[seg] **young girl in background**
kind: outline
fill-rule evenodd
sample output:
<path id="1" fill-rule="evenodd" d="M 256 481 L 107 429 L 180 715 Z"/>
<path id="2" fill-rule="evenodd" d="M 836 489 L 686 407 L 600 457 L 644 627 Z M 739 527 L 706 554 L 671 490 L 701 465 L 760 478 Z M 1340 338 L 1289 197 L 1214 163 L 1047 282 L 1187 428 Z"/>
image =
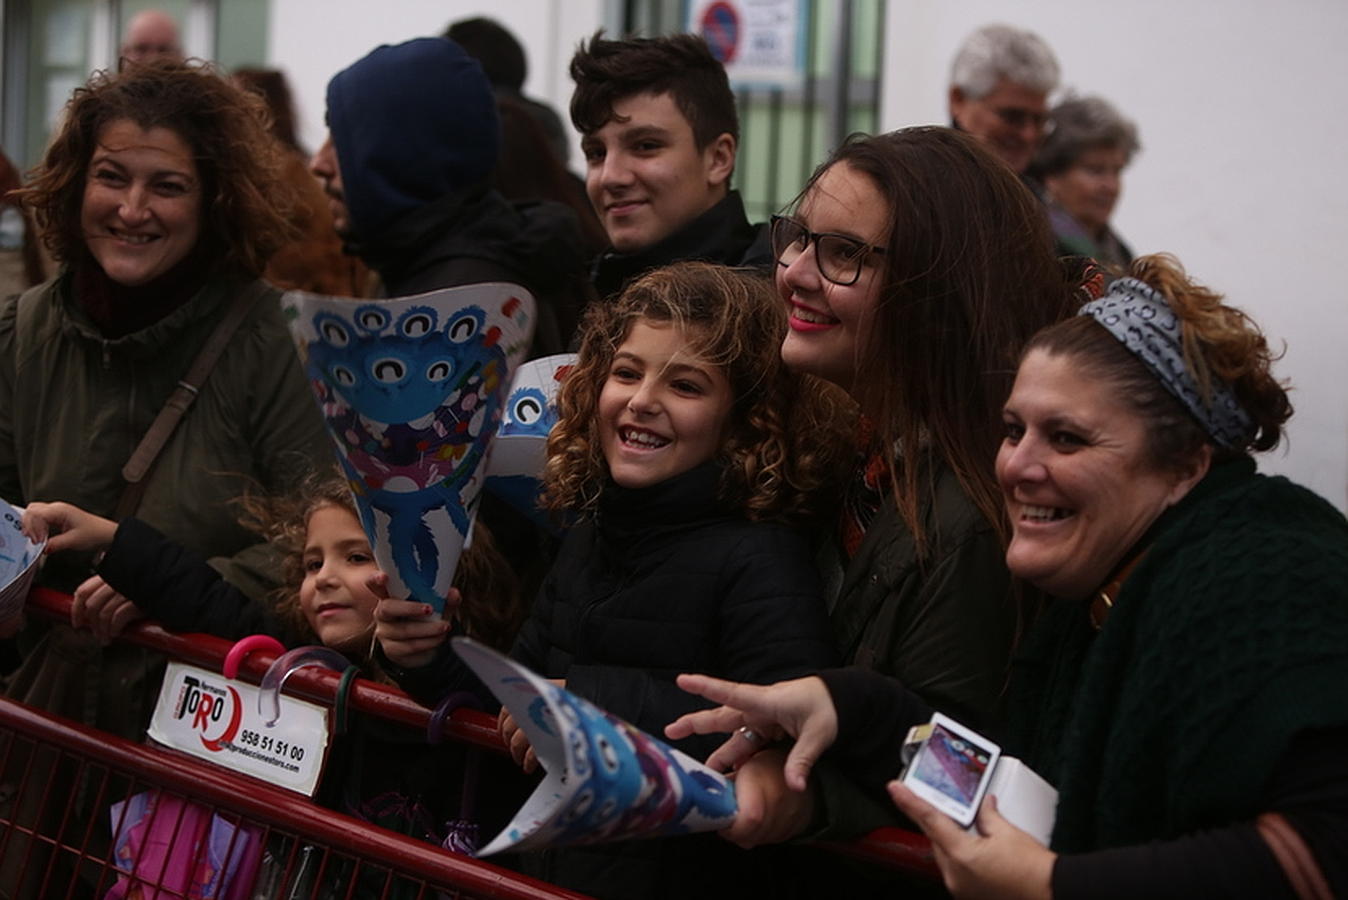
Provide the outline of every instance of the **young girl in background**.
<path id="1" fill-rule="evenodd" d="M 173 631 L 195 631 L 235 640 L 253 634 L 268 634 L 293 647 L 319 642 L 346 655 L 369 676 L 383 681 L 370 655 L 374 629 L 373 614 L 378 598 L 366 582 L 379 571 L 357 515 L 346 480 L 336 471 L 307 478 L 293 495 L 276 498 L 241 497 L 244 526 L 264 536 L 281 557 L 283 581 L 270 604 L 256 602 L 226 581 L 199 556 L 135 516 L 118 523 L 63 502 L 29 504 L 23 519 L 24 530 L 37 541 L 49 536 L 46 552 L 73 551 L 102 552 L 97 575 L 75 589 L 71 624 L 88 628 L 106 644 L 128 624 L 147 615 Z M 472 547 L 462 556 L 455 581 L 479 602 L 446 613 L 463 617 L 466 631 L 491 646 L 509 646 L 518 625 L 519 611 L 513 578 L 496 550 L 490 533 L 479 527 Z"/>
<path id="2" fill-rule="evenodd" d="M 839 409 L 824 385 L 785 369 L 779 355 L 786 315 L 769 282 L 753 273 L 687 262 L 651 273 L 631 285 L 615 303 L 592 306 L 584 320 L 578 362 L 559 390 L 559 420 L 549 439 L 544 483 L 546 507 L 574 521 L 513 648 L 513 658 L 649 733 L 658 734 L 671 718 L 704 705 L 673 683 L 679 671 L 739 672 L 751 683 L 814 670 L 835 658 L 809 543 L 795 527 L 811 521 L 829 474 L 843 468 L 823 450 L 844 444 L 835 438 Z M 600 897 L 735 895 L 770 884 L 771 870 L 711 836 L 545 851 L 535 875 Z M 409 693 L 436 697 L 464 668 L 447 648 L 432 646 L 444 638 L 413 604 L 386 599 L 377 614 L 380 645 Z M 534 768 L 523 732 L 504 714 L 501 730 L 516 760 Z M 699 759 L 715 746 L 694 740 L 677 745 Z"/>
<path id="3" fill-rule="evenodd" d="M 117 523 L 65 503 L 31 503 L 22 519 L 26 532 L 37 541 L 49 535 L 47 551 L 103 551 L 96 576 L 78 587 L 74 595 L 72 626 L 89 628 L 105 644 L 131 622 L 148 615 L 173 631 L 202 632 L 233 640 L 254 634 L 268 634 L 292 647 L 321 642 L 360 666 L 364 677 L 387 682 L 371 655 L 379 572 L 345 480 L 335 471 L 310 477 L 294 495 L 275 499 L 243 498 L 244 524 L 265 537 L 282 556 L 283 584 L 270 604 L 255 601 L 226 581 L 203 558 L 134 516 Z M 429 748 L 422 737 L 375 720 L 353 717 L 354 732 L 335 742 L 317 801 L 408 835 L 440 843 L 446 818 L 457 816 L 461 773 L 460 748 Z M 484 528 L 478 528 L 473 545 L 461 559 L 455 582 L 471 600 L 458 610 L 447 604 L 447 614 L 459 615 L 467 632 L 488 644 L 507 647 L 519 622 L 516 584 Z"/>

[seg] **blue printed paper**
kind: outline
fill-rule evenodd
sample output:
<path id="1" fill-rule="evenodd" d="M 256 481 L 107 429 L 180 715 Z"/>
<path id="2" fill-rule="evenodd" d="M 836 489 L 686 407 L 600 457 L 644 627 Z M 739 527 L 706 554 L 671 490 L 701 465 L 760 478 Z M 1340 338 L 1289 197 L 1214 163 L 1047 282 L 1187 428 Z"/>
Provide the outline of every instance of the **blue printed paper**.
<path id="1" fill-rule="evenodd" d="M 302 360 L 354 495 L 359 515 L 381 569 L 389 575 L 389 592 L 442 609 L 473 514 L 484 475 L 481 466 L 497 426 L 513 368 L 524 359 L 533 333 L 534 299 L 521 285 L 488 282 L 392 300 L 351 300 L 289 291 L 282 300 Z"/>
<path id="2" fill-rule="evenodd" d="M 520 850 L 691 833 L 721 829 L 732 822 L 737 810 L 733 788 L 723 775 L 489 648 L 466 638 L 453 638 L 454 649 L 494 693 L 525 732 L 547 776 L 502 832 L 477 854 L 482 857 L 509 849 Z"/>
<path id="3" fill-rule="evenodd" d="M 486 470 L 485 488 L 503 499 L 543 528 L 554 531 L 555 524 L 538 506 L 548 435 L 558 419 L 557 396 L 561 383 L 577 361 L 577 354 L 558 354 L 526 362 L 516 370 L 506 401 L 502 422 L 490 449 Z"/>

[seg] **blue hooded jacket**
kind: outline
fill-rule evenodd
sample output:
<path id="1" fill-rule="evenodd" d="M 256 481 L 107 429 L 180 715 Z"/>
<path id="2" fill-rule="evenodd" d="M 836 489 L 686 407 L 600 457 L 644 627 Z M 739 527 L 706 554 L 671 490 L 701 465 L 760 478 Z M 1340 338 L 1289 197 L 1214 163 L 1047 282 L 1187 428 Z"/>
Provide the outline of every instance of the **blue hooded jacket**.
<path id="1" fill-rule="evenodd" d="M 486 180 L 496 163 L 500 138 L 495 98 L 479 63 L 451 41 L 441 38 L 420 38 L 396 45 L 382 45 L 332 78 L 327 86 L 327 120 L 343 178 L 343 188 L 352 232 L 358 241 L 367 241 L 399 217 L 468 186 Z"/>

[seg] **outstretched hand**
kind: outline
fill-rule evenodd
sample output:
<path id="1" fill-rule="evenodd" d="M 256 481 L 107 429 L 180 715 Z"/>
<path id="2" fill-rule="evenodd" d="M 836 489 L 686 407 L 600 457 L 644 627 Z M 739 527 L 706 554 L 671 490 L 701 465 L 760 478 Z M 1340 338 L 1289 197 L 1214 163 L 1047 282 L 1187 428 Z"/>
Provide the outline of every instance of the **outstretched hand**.
<path id="1" fill-rule="evenodd" d="M 823 679 L 813 676 L 767 686 L 735 683 L 701 675 L 678 675 L 677 683 L 682 689 L 721 704 L 718 708 L 686 714 L 665 727 L 666 737 L 676 740 L 696 734 L 737 732 L 707 758 L 707 766 L 724 771 L 739 766 L 761 749 L 762 742 L 795 738 L 786 760 L 784 769 L 786 784 L 795 791 L 806 790 L 809 773 L 819 758 L 837 737 L 837 714 Z"/>
<path id="2" fill-rule="evenodd" d="M 63 502 L 34 502 L 27 505 L 20 524 L 25 534 L 34 541 L 47 540 L 46 553 L 66 550 L 85 551 L 105 550 L 112 543 L 117 527 L 116 522 L 93 514 L 71 504 Z"/>
<path id="3" fill-rule="evenodd" d="M 1008 898 L 1012 900 L 1050 900 L 1052 894 L 1051 881 L 1056 855 L 1028 834 L 1013 825 L 998 812 L 995 796 L 989 795 L 982 804 L 976 819 L 977 834 L 969 833 L 949 817 L 896 780 L 887 787 L 896 806 L 923 830 L 930 840 L 947 889 L 957 898 Z"/>
<path id="4" fill-rule="evenodd" d="M 387 588 L 387 573 L 375 572 L 366 579 L 366 588 L 380 600 L 374 610 L 375 634 L 386 657 L 397 666 L 404 669 L 415 669 L 429 664 L 435 657 L 437 650 L 446 640 L 452 627 L 449 619 L 456 614 L 461 605 L 461 596 L 456 588 L 450 588 L 442 615 L 437 616 L 430 605 L 417 601 L 396 599 L 389 596 Z"/>

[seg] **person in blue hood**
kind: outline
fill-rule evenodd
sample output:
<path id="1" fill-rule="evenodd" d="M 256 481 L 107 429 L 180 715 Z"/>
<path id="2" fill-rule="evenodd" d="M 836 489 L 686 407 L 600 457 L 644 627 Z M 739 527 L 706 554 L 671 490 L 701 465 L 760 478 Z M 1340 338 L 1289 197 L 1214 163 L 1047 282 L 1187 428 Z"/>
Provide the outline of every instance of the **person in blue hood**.
<path id="1" fill-rule="evenodd" d="M 381 46 L 334 76 L 327 86 L 328 139 L 311 159 L 311 169 L 324 185 L 336 226 L 348 249 L 379 274 L 384 296 L 407 296 L 446 287 L 493 281 L 512 281 L 527 286 L 538 299 L 539 315 L 533 350 L 537 356 L 565 350 L 588 292 L 586 265 L 574 212 L 559 203 L 511 203 L 489 186 L 501 141 L 494 94 L 480 64 L 449 39 L 434 37 Z"/>

